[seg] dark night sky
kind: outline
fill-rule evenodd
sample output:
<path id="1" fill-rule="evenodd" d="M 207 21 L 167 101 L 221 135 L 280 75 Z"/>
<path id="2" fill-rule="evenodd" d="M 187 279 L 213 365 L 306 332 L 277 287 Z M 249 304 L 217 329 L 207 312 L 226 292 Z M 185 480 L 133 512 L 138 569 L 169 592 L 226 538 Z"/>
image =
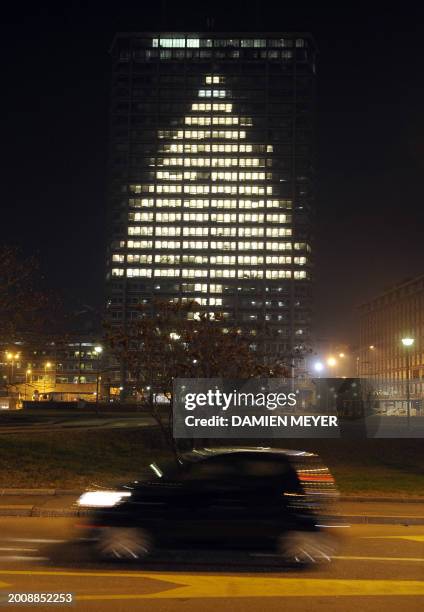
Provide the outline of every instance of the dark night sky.
<path id="1" fill-rule="evenodd" d="M 108 50 L 115 30 L 205 30 L 205 15 L 215 15 L 215 30 L 312 31 L 320 48 L 318 79 L 317 122 L 318 165 L 317 286 L 316 293 L 317 333 L 343 341 L 354 338 L 353 307 L 392 283 L 424 272 L 423 228 L 424 110 L 423 62 L 424 58 L 423 25 L 424 9 L 407 2 L 392 9 L 387 4 L 352 2 L 343 3 L 305 2 L 295 3 L 215 0 L 211 2 L 119 2 L 110 6 L 99 2 L 16 3 L 3 18 L 2 132 L 3 150 L 1 239 L 21 245 L 25 251 L 38 253 L 48 282 L 53 288 L 66 286 L 67 295 L 95 305 L 101 305 L 103 271 L 109 68 Z"/>

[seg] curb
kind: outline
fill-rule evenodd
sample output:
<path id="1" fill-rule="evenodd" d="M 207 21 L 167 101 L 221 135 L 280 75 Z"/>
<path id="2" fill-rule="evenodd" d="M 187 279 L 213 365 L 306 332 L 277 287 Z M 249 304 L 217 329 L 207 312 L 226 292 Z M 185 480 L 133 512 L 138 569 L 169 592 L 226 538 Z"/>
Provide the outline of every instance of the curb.
<path id="1" fill-rule="evenodd" d="M 50 509 L 35 505 L 6 505 L 0 507 L 0 517 L 5 517 L 60 518 L 72 518 L 88 516 L 91 514 L 90 510 L 71 506 L 67 508 L 54 508 Z M 374 524 L 397 525 L 409 526 L 412 525 L 424 525 L 424 516 L 401 516 L 379 515 L 360 515 L 336 514 L 335 518 L 343 519 L 347 524 Z"/>
<path id="2" fill-rule="evenodd" d="M 87 516 L 91 515 L 89 510 L 73 508 L 53 509 L 45 509 L 35 506 L 0 506 L 0 517 L 6 517 L 61 518 L 73 518 Z M 340 514 L 335 516 L 344 520 L 349 524 L 374 524 L 397 525 L 409 526 L 410 525 L 424 525 L 424 517 L 415 517 L 364 515 L 344 515 Z"/>
<path id="3" fill-rule="evenodd" d="M 0 488 L 0 496 L 23 496 L 27 495 L 36 496 L 60 496 L 62 495 L 77 496 L 81 495 L 84 491 L 80 489 L 65 489 L 43 488 Z M 344 502 L 385 503 L 420 503 L 424 504 L 424 497 L 403 497 L 399 498 L 395 497 L 350 495 L 340 495 L 337 501 Z"/>

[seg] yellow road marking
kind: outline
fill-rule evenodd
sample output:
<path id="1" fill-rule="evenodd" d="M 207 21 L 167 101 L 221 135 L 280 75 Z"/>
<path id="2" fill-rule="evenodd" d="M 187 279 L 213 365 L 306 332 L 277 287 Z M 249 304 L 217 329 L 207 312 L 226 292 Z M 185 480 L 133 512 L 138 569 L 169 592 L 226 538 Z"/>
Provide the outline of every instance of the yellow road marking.
<path id="1" fill-rule="evenodd" d="M 85 595 L 77 596 L 77 600 L 138 599 L 236 598 L 269 597 L 301 597 L 380 596 L 403 596 L 407 595 L 424 596 L 424 585 L 423 581 L 395 580 L 355 580 L 280 578 L 211 576 L 167 576 L 167 580 L 174 582 L 185 582 L 181 586 L 157 593 L 141 594 Z M 165 575 L 160 577 L 165 580 Z"/>
<path id="2" fill-rule="evenodd" d="M 299 597 L 372 596 L 424 596 L 424 582 L 415 580 L 368 580 L 356 579 L 352 580 L 336 579 L 291 578 L 281 577 L 204 575 L 174 573 L 116 572 L 94 572 L 7 570 L 0 573 L 6 575 L 83 576 L 89 577 L 130 578 L 142 578 L 171 583 L 176 587 L 154 593 L 141 594 L 137 593 L 78 595 L 76 600 L 108 600 L 204 598 Z"/>
<path id="3" fill-rule="evenodd" d="M 413 541 L 418 542 L 424 542 L 424 535 L 400 535 L 396 536 L 363 536 L 362 539 L 400 539 Z"/>
<path id="4" fill-rule="evenodd" d="M 411 562 L 415 562 L 424 563 L 424 558 L 412 558 L 392 557 L 362 556 L 334 556 L 333 559 L 338 560 L 349 560 L 372 561 L 390 561 Z"/>

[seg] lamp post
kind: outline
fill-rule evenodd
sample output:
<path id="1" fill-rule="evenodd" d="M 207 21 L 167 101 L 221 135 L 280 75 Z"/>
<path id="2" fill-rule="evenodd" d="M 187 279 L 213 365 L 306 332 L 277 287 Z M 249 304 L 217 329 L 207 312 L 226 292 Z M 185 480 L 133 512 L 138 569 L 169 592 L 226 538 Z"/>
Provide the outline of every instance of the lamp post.
<path id="1" fill-rule="evenodd" d="M 6 352 L 6 358 L 10 365 L 9 378 L 9 384 L 13 386 L 14 380 L 14 363 L 18 361 L 20 357 L 19 353 L 14 354 L 11 352 Z"/>
<path id="2" fill-rule="evenodd" d="M 410 411 L 411 413 L 410 406 L 410 350 L 414 343 L 414 339 L 410 337 L 402 338 L 402 343 L 405 348 L 406 352 L 406 376 L 407 382 L 406 386 L 407 404 L 407 425 L 409 430 L 410 424 Z"/>
<path id="3" fill-rule="evenodd" d="M 50 362 L 46 362 L 44 365 L 44 371 L 43 388 L 43 392 L 45 396 L 46 390 L 46 386 L 47 370 L 51 368 L 52 364 Z"/>
<path id="4" fill-rule="evenodd" d="M 29 367 L 26 371 L 25 384 L 25 391 L 24 396 L 25 394 L 25 400 L 27 400 L 27 391 L 28 379 L 29 377 L 29 382 L 31 382 L 31 375 L 32 371 Z"/>
<path id="5" fill-rule="evenodd" d="M 103 351 L 103 347 L 101 346 L 95 346 L 94 348 L 97 358 L 96 382 L 96 412 L 98 411 L 99 399 L 99 391 L 100 375 L 99 377 L 100 371 L 99 365 L 100 355 L 101 355 Z"/>

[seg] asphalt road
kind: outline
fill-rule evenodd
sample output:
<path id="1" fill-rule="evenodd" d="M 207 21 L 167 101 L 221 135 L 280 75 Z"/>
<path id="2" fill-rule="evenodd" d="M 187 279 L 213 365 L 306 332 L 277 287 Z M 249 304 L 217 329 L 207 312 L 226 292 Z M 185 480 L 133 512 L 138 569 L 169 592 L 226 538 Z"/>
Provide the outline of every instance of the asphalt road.
<path id="1" fill-rule="evenodd" d="M 349 530 L 337 559 L 328 566 L 316 570 L 300 571 L 281 568 L 276 559 L 270 556 L 237 553 L 183 552 L 163 551 L 147 564 L 139 566 L 94 563 L 83 547 L 65 544 L 72 531 L 72 520 L 57 518 L 0 518 L 0 590 L 4 600 L 8 593 L 72 593 L 75 601 L 70 610 L 106 611 L 191 612 L 217 612 L 240 612 L 273 611 L 316 612 L 321 610 L 339 612 L 395 611 L 422 612 L 424 608 L 424 526 L 356 525 Z M 45 610 L 59 607 L 37 605 L 36 609 Z M 5 608 L 23 608 L 23 605 L 6 604 Z"/>

